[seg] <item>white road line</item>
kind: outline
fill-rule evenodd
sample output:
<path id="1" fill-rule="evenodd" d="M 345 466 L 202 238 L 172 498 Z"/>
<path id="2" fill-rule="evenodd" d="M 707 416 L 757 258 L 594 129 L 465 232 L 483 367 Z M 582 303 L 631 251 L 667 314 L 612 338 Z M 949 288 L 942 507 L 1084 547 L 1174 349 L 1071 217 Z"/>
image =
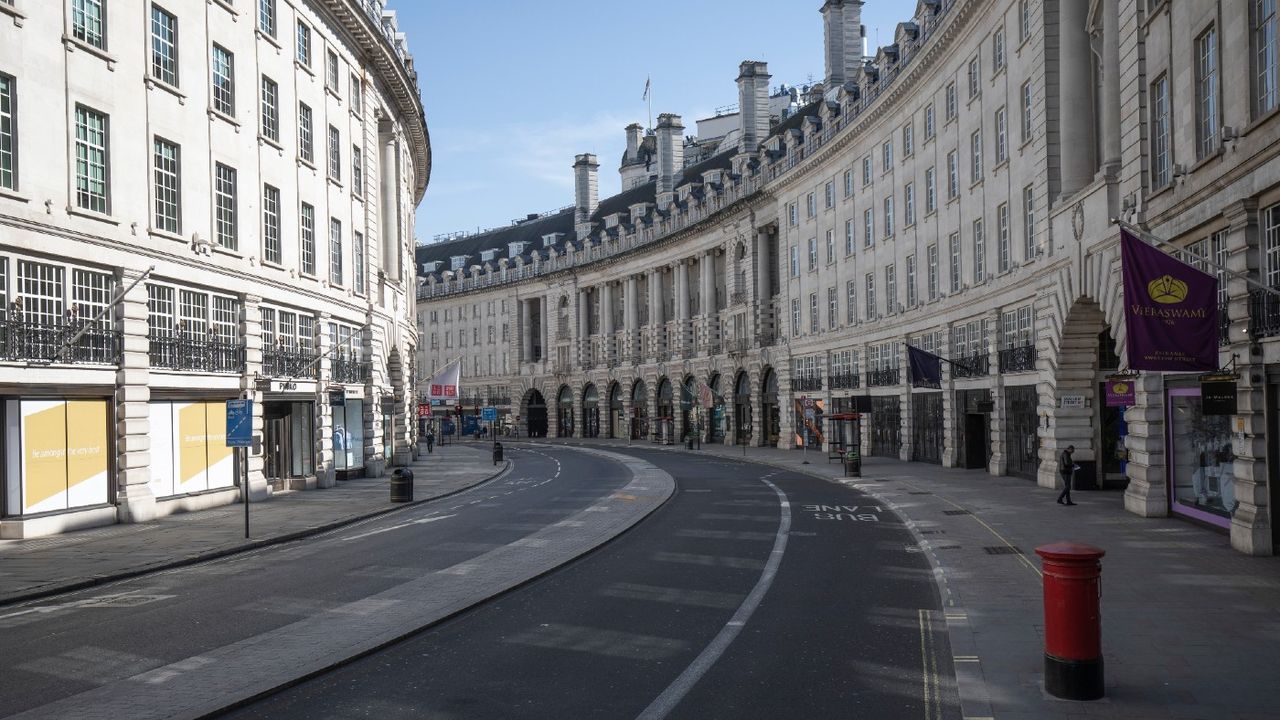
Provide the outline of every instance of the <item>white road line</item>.
<path id="1" fill-rule="evenodd" d="M 786 548 L 791 521 L 790 505 L 784 492 L 765 477 L 759 478 L 776 493 L 780 501 L 780 522 L 773 548 L 763 571 L 756 584 L 731 618 L 717 635 L 682 673 L 643 711 L 637 716 L 637 720 L 661 720 L 667 717 L 678 704 L 718 660 L 741 631 L 761 602 L 773 583 Z"/>

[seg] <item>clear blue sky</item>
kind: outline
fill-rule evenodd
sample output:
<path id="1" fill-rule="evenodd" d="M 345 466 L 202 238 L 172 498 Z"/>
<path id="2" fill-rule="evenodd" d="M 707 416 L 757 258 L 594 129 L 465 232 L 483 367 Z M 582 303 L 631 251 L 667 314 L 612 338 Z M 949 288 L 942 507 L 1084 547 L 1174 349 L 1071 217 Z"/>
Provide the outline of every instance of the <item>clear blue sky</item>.
<path id="1" fill-rule="evenodd" d="M 694 0 L 677 4 L 607 0 L 483 0 L 390 0 L 415 56 L 433 149 L 433 169 L 429 187 L 417 214 L 417 237 L 425 243 L 439 233 L 505 225 L 529 213 L 550 211 L 573 203 L 572 165 L 575 154 L 591 151 L 600 157 L 600 197 L 619 192 L 618 165 L 625 144 L 624 127 L 631 122 L 647 123 L 647 105 L 641 100 L 647 74 L 653 81 L 653 113 L 680 113 L 690 135 L 697 120 L 738 101 L 735 82 L 739 62 L 748 59 L 768 61 L 773 84 L 803 85 L 823 78 L 821 0 Z M 890 43 L 895 25 L 913 12 L 916 0 L 867 0 L 862 18 L 872 42 Z M 671 14 L 660 22 L 657 13 Z"/>

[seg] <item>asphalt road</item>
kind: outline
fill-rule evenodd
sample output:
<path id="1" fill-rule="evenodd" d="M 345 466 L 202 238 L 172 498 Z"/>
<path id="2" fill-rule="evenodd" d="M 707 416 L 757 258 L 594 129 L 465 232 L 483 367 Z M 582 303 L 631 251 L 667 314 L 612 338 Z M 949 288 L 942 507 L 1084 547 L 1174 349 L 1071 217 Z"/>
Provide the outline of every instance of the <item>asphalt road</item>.
<path id="1" fill-rule="evenodd" d="M 0 609 L 0 717 L 15 714 L 96 689 L 130 693 L 129 682 L 163 686 L 183 674 L 202 672 L 202 654 L 252 639 L 309 617 L 332 617 L 336 626 L 352 613 L 379 613 L 377 593 L 442 570 L 468 572 L 468 560 L 515 542 L 592 506 L 627 483 L 632 475 L 619 463 L 564 449 L 513 450 L 514 470 L 503 477 L 457 495 L 356 524 L 324 534 L 215 561 Z"/>
<path id="2" fill-rule="evenodd" d="M 855 489 L 750 463 L 640 449 L 629 451 L 676 476 L 678 494 L 643 522 L 604 547 L 536 581 L 383 650 L 235 711 L 233 718 L 438 718 L 442 719 L 587 718 L 902 718 L 936 720 L 960 718 L 942 612 L 930 568 L 897 516 Z"/>

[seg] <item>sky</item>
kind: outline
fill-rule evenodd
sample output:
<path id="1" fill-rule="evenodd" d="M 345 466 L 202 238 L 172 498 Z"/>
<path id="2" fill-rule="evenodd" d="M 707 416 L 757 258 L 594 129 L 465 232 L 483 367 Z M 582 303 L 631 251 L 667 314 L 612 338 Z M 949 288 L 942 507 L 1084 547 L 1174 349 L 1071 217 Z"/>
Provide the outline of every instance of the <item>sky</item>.
<path id="1" fill-rule="evenodd" d="M 736 78 L 741 60 L 766 60 L 774 85 L 799 86 L 823 80 L 821 0 L 690 0 L 677 4 L 607 0 L 390 0 L 415 59 L 433 152 L 431 182 L 417 212 L 417 240 L 424 244 L 440 234 L 506 226 L 530 213 L 546 212 L 573 204 L 573 156 L 590 151 L 600 157 L 600 198 L 620 192 L 618 167 L 625 144 L 624 127 L 634 121 L 649 126 L 648 105 L 642 98 L 647 77 L 651 80 L 653 117 L 666 111 L 681 115 L 688 135 L 696 132 L 696 121 L 737 102 Z M 891 42 L 895 25 L 912 14 L 916 0 L 867 0 L 862 20 L 872 44 Z"/>

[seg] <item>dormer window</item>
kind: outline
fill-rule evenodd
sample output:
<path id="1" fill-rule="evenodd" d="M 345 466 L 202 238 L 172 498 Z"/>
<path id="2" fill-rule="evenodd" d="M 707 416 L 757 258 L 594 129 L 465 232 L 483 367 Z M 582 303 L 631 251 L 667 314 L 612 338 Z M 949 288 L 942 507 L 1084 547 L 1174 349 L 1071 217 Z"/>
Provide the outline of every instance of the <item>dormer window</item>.
<path id="1" fill-rule="evenodd" d="M 543 244 L 543 248 L 549 248 L 555 246 L 558 241 L 564 236 L 564 233 L 552 233 L 542 236 Z"/>
<path id="2" fill-rule="evenodd" d="M 525 244 L 524 242 L 510 242 L 508 246 L 509 257 L 515 257 L 519 256 L 524 252 Z"/>
<path id="3" fill-rule="evenodd" d="M 481 258 L 482 262 L 491 262 L 496 256 L 496 249 L 489 249 L 481 251 Z"/>
<path id="4" fill-rule="evenodd" d="M 451 270 L 460 270 L 465 268 L 467 260 L 469 256 L 463 255 L 451 257 Z"/>

